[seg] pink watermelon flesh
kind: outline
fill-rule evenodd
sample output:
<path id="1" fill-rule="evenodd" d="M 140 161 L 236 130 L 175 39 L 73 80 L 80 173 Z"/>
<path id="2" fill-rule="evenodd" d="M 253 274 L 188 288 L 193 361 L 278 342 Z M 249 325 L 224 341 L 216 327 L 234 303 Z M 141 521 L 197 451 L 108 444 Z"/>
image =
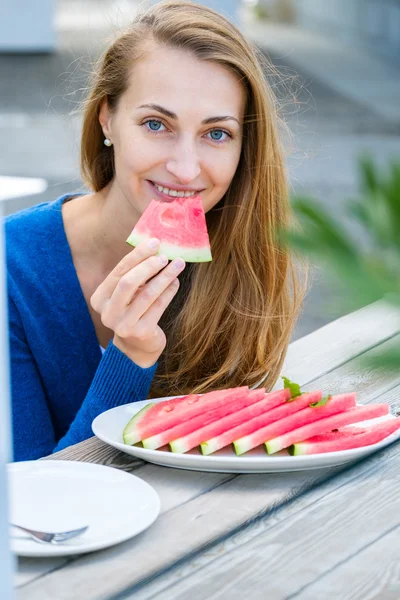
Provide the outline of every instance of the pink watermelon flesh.
<path id="1" fill-rule="evenodd" d="M 288 388 L 267 394 L 265 398 L 253 405 L 240 411 L 236 418 L 223 420 L 223 428 L 220 433 L 200 443 L 200 448 L 203 455 L 208 455 L 217 451 L 232 443 L 233 440 L 255 426 L 254 422 L 259 418 L 272 422 L 278 419 L 281 414 L 291 410 L 292 412 L 297 408 L 298 398 L 292 402 L 288 402 L 291 396 Z M 210 432 L 204 431 L 205 434 Z M 300 406 L 299 410 L 304 406 Z"/>
<path id="2" fill-rule="evenodd" d="M 291 445 L 288 449 L 289 454 L 296 456 L 297 455 L 319 454 L 322 453 L 340 451 L 367 446 L 378 443 L 400 429 L 400 418 L 395 418 L 372 425 L 365 428 L 350 427 L 312 437 L 302 442 Z"/>
<path id="3" fill-rule="evenodd" d="M 220 419 L 214 419 L 209 423 L 205 420 L 185 436 L 178 437 L 174 436 L 169 439 L 171 451 L 178 453 L 184 453 L 197 446 L 210 437 L 217 435 L 241 423 L 245 420 L 251 418 L 252 413 L 259 414 L 284 402 L 290 397 L 290 390 L 282 390 L 265 395 L 265 389 L 261 395 L 258 389 L 252 392 L 254 394 L 254 401 L 250 404 L 248 399 L 235 407 L 235 411 L 231 410 L 226 415 L 220 414 Z"/>
<path id="4" fill-rule="evenodd" d="M 281 419 L 269 425 L 259 428 L 249 435 L 237 439 L 233 442 L 236 453 L 240 455 L 265 442 L 312 422 L 343 411 L 355 406 L 356 402 L 356 397 L 355 393 L 332 396 L 325 405 L 312 408 L 310 407 L 304 408 L 296 413 Z"/>
<path id="5" fill-rule="evenodd" d="M 342 438 L 346 438 L 366 432 L 368 430 L 365 428 L 353 426 L 347 426 L 340 429 L 335 429 L 324 434 L 320 434 L 307 439 L 306 442 L 318 443 Z"/>
<path id="6" fill-rule="evenodd" d="M 222 406 L 214 410 L 205 412 L 187 421 L 182 422 L 173 427 L 166 430 L 156 435 L 142 440 L 143 447 L 149 449 L 156 449 L 169 443 L 176 439 L 186 437 L 200 428 L 233 413 L 235 413 L 241 409 L 258 403 L 266 396 L 264 388 L 257 390 L 251 390 L 247 396 L 244 396 L 242 392 L 238 393 L 236 398 Z"/>
<path id="7" fill-rule="evenodd" d="M 174 411 L 176 406 L 182 402 L 182 400 L 188 400 L 192 401 L 200 396 L 198 395 L 186 395 L 186 396 L 175 398 L 158 404 L 150 402 L 133 416 L 124 429 L 123 434 L 124 443 L 131 445 L 141 441 L 142 429 L 145 431 L 148 423 L 152 424 L 157 414 L 164 414 Z"/>
<path id="8" fill-rule="evenodd" d="M 267 452 L 271 454 L 316 435 L 327 433 L 337 428 L 382 416 L 388 414 L 389 410 L 388 404 L 378 404 L 376 405 L 358 406 L 350 408 L 346 408 L 338 414 L 331 416 L 327 416 L 312 423 L 295 428 L 277 436 L 269 436 L 265 444 Z"/>
<path id="9" fill-rule="evenodd" d="M 247 417 L 238 425 L 231 427 L 220 434 L 213 437 L 201 443 L 200 447 L 203 454 L 210 454 L 232 443 L 233 441 L 253 433 L 257 430 L 303 409 L 311 403 L 320 400 L 322 396 L 321 390 L 316 392 L 304 393 L 290 402 L 286 401 L 271 410 L 267 408 L 260 413 L 259 416 L 251 417 Z M 290 389 L 283 390 L 287 392 L 290 399 Z M 258 408 L 257 404 L 254 409 Z"/>
<path id="10" fill-rule="evenodd" d="M 180 398 L 175 398 L 167 401 L 156 403 L 151 403 L 139 411 L 128 423 L 124 430 L 123 435 L 124 443 L 132 445 L 144 439 L 155 435 L 172 427 L 207 411 L 216 409 L 237 398 L 237 394 L 242 394 L 246 398 L 250 391 L 247 385 L 242 387 L 232 388 L 211 392 L 201 395 L 190 395 Z"/>
<path id="11" fill-rule="evenodd" d="M 208 262 L 212 260 L 210 245 L 204 210 L 201 197 L 199 195 L 188 198 L 175 198 L 169 202 L 153 199 L 143 213 L 127 240 L 130 245 L 136 246 L 146 240 L 154 237 L 160 240 L 159 253 L 164 254 L 171 260 L 177 257 L 181 257 L 187 262 Z"/>

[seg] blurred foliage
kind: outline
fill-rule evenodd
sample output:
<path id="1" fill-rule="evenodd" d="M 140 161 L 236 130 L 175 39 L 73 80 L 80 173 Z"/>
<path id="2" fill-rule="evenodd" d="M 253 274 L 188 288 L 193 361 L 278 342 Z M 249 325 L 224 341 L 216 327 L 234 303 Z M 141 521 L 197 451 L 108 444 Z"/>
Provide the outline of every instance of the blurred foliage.
<path id="1" fill-rule="evenodd" d="M 255 15 L 258 20 L 266 20 L 270 18 L 269 12 L 266 7 L 261 4 L 257 4 L 253 9 Z"/>
<path id="2" fill-rule="evenodd" d="M 400 309 L 400 162 L 394 160 L 386 170 L 380 170 L 368 156 L 364 156 L 359 159 L 360 195 L 357 199 L 349 199 L 345 206 L 346 222 L 354 224 L 353 233 L 318 202 L 310 197 L 295 197 L 292 203 L 298 226 L 288 231 L 279 231 L 280 242 L 290 246 L 329 274 L 337 288 L 337 294 L 334 299 L 346 313 L 381 299 Z M 400 342 L 398 347 L 375 356 L 368 360 L 368 365 L 385 369 L 400 366 Z M 358 239 L 354 232 L 355 228 L 359 230 L 362 239 Z"/>

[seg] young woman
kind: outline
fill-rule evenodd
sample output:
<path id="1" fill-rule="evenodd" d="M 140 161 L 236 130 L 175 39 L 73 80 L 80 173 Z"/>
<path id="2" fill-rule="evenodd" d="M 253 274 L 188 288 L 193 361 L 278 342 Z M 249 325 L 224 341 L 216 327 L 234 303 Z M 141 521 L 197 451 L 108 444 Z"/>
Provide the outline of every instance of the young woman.
<path id="1" fill-rule="evenodd" d="M 275 100 L 264 78 L 258 54 L 235 27 L 217 13 L 190 2 L 166 1 L 137 16 L 128 30 L 112 43 L 99 62 L 85 103 L 81 147 L 81 170 L 91 193 L 67 195 L 13 215 L 6 220 L 14 443 L 14 460 L 26 460 L 44 456 L 90 437 L 92 420 L 103 411 L 118 405 L 148 398 L 214 390 L 243 385 L 272 387 L 278 377 L 303 296 L 290 256 L 276 244 L 276 229 L 289 223 L 286 176 L 278 136 Z M 182 193 L 202 195 L 214 261 L 210 263 L 185 265 L 181 258 L 170 262 L 158 253 L 157 239 L 132 249 L 125 240 L 152 199 L 168 200 L 168 196 Z"/>

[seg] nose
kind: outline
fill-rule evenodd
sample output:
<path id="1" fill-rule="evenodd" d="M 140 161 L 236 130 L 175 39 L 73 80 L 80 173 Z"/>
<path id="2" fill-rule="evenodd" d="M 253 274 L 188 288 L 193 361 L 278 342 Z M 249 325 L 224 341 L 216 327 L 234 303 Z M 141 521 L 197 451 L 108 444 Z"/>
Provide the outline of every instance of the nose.
<path id="1" fill-rule="evenodd" d="M 200 174 L 201 170 L 200 162 L 197 150 L 195 144 L 183 141 L 181 144 L 177 145 L 174 152 L 168 159 L 166 165 L 166 170 L 170 173 L 182 184 L 188 184 L 196 178 Z"/>

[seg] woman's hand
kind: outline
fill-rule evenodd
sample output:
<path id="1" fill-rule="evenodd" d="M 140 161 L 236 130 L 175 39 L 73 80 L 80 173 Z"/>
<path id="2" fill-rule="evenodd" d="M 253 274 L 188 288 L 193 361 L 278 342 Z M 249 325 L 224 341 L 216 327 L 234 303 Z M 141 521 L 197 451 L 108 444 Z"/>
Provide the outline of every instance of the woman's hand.
<path id="1" fill-rule="evenodd" d="M 96 290 L 90 300 L 92 308 L 100 314 L 102 323 L 114 332 L 113 343 L 137 365 L 146 368 L 155 364 L 166 346 L 166 336 L 157 323 L 179 289 L 178 274 L 183 271 L 185 264 L 182 259 L 176 259 L 169 264 L 166 256 L 156 254 L 159 244 L 158 240 L 149 240 L 139 245 L 122 259 Z M 157 244 L 151 247 L 151 241 Z"/>

